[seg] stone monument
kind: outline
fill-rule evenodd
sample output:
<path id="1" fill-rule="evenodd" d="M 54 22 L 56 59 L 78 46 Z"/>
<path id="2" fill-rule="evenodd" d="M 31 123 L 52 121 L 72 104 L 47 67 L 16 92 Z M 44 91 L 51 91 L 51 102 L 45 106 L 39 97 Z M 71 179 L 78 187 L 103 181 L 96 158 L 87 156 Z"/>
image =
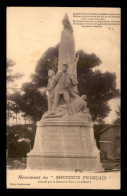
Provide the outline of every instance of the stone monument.
<path id="1" fill-rule="evenodd" d="M 61 35 L 61 39 L 59 51 L 58 66 L 58 71 L 56 74 L 51 70 L 47 73 L 50 77 L 49 78 L 47 89 L 49 91 L 48 104 L 48 111 L 43 115 L 41 120 L 37 124 L 37 128 L 33 150 L 27 154 L 27 168 L 32 169 L 55 170 L 69 170 L 76 171 L 74 170 L 93 171 L 101 171 L 100 154 L 98 149 L 94 138 L 93 125 L 90 113 L 87 107 L 86 99 L 86 95 L 79 96 L 79 93 L 77 87 L 78 82 L 77 79 L 77 64 L 79 57 L 75 57 L 75 44 L 73 34 L 73 29 L 69 21 L 68 15 L 66 13 L 62 22 L 64 28 Z"/>

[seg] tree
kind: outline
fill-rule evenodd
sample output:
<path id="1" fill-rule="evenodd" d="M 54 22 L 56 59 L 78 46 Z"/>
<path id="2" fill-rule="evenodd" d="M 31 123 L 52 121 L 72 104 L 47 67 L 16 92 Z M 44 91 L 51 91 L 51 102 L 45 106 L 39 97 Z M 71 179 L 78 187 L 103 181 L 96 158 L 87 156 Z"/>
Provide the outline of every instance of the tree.
<path id="1" fill-rule="evenodd" d="M 10 100 L 15 102 L 20 111 L 24 112 L 25 117 L 30 117 L 33 122 L 35 123 L 41 119 L 42 115 L 46 110 L 47 106 L 47 102 L 46 95 L 43 93 L 42 95 L 35 85 L 31 82 L 28 83 L 24 83 L 22 86 L 22 91 L 24 92 L 23 94 L 19 93 L 15 93 L 9 96 L 9 98 Z"/>
<path id="2" fill-rule="evenodd" d="M 34 75 L 33 73 L 31 77 L 33 82 L 34 83 L 35 83 L 37 88 L 42 87 L 46 87 L 47 85 L 48 78 L 48 74 L 47 74 L 49 69 L 53 69 L 56 73 L 58 69 L 58 56 L 59 44 L 54 47 L 49 48 L 41 57 L 37 63 L 36 66 Z"/>
<path id="3" fill-rule="evenodd" d="M 36 126 L 32 125 L 14 125 L 10 127 L 9 125 L 7 128 L 7 139 L 8 155 L 11 156 L 18 156 L 22 157 L 26 156 L 27 153 L 33 148 L 35 135 L 36 131 Z"/>
<path id="4" fill-rule="evenodd" d="M 12 95 L 10 95 L 10 100 L 15 101 L 16 101 L 17 105 L 21 110 L 23 113 L 24 111 L 25 118 L 26 116 L 29 117 L 35 123 L 40 120 L 43 114 L 43 113 L 47 111 L 47 97 L 44 91 L 46 86 L 47 86 L 48 77 L 47 73 L 49 69 L 53 69 L 56 73 L 57 71 L 58 54 L 58 50 L 59 44 L 55 47 L 52 47 L 50 48 L 45 52 L 37 63 L 37 65 L 35 69 L 35 74 L 32 74 L 31 79 L 32 77 L 32 82 L 22 84 L 22 89 L 21 89 L 24 93 L 22 96 L 21 94 L 19 99 L 17 99 L 17 94 L 15 93 Z M 40 88 L 41 88 L 44 87 L 42 94 L 39 89 Z M 41 65 L 43 64 L 44 66 Z M 41 74 L 42 72 L 42 76 Z"/>
<path id="5" fill-rule="evenodd" d="M 13 74 L 12 75 L 13 70 L 12 67 L 15 66 L 16 63 L 14 63 L 16 62 L 10 59 L 7 59 L 6 68 L 7 74 L 6 78 L 7 76 L 7 82 L 9 83 L 10 82 L 14 82 L 15 79 L 18 79 L 22 77 L 24 75 L 19 73 Z"/>
<path id="6" fill-rule="evenodd" d="M 116 77 L 115 73 L 113 73 L 107 72 L 103 73 L 99 70 L 93 71 L 93 67 L 94 68 L 98 66 L 102 63 L 99 57 L 97 57 L 94 53 L 90 54 L 85 53 L 83 50 L 80 50 L 76 52 L 76 56 L 79 55 L 79 59 L 77 67 L 78 84 L 78 88 L 80 95 L 86 94 L 87 98 L 88 107 L 89 107 L 92 117 L 94 121 L 102 122 L 104 117 L 105 118 L 108 114 L 110 110 L 110 109 L 107 103 L 111 98 L 115 97 L 119 94 L 119 90 L 117 89 L 116 88 Z M 42 56 L 38 62 L 37 63 L 35 71 L 35 74 L 32 75 L 32 80 L 37 86 L 38 87 L 44 87 L 47 85 L 48 79 L 48 74 L 47 74 L 49 69 L 53 69 L 56 73 L 58 68 L 57 66 L 58 60 L 58 56 L 59 44 L 54 47 L 49 48 Z"/>
<path id="7" fill-rule="evenodd" d="M 36 85 L 30 82 L 31 83 L 24 83 L 22 87 L 23 92 L 24 90 L 24 95 L 22 97 L 23 104 L 22 107 L 21 106 L 23 113 L 24 111 L 26 115 L 31 117 L 34 122 L 36 122 L 41 119 L 42 115 L 46 110 L 47 106 L 47 98 L 45 93 L 42 93 L 42 95 Z"/>
<path id="8" fill-rule="evenodd" d="M 11 114 L 13 114 L 12 111 L 16 114 L 16 125 L 17 123 L 17 115 L 20 111 L 16 103 L 16 101 L 15 103 L 13 99 L 11 102 L 9 98 L 10 96 L 10 89 L 14 89 L 15 88 L 11 88 L 7 86 L 7 113 L 8 125 L 9 123 L 9 119 L 14 116 Z M 16 62 L 10 59 L 7 59 L 6 68 L 7 74 L 6 79 L 7 77 L 7 84 L 8 84 L 12 83 L 11 84 L 17 79 L 21 79 L 19 78 L 23 77 L 23 74 L 18 73 L 14 74 L 12 74 L 13 70 L 12 67 L 15 66 L 16 63 L 14 63 Z"/>
<path id="9" fill-rule="evenodd" d="M 116 78 L 115 74 L 110 73 L 108 72 L 102 73 L 99 70 L 94 72 L 92 71 L 88 72 L 83 75 L 82 73 L 80 77 L 79 78 L 79 83 L 78 88 L 80 92 L 80 94 L 86 94 L 88 99 L 87 100 L 88 106 L 91 112 L 91 114 L 93 118 L 93 120 L 102 121 L 108 114 L 110 110 L 109 106 L 107 104 L 108 101 L 112 98 L 118 95 L 119 91 L 115 89 L 115 82 Z"/>
<path id="10" fill-rule="evenodd" d="M 108 116 L 110 109 L 107 103 L 110 99 L 115 97 L 119 95 L 119 91 L 116 87 L 116 77 L 115 73 L 113 73 L 107 72 L 103 73 L 99 70 L 94 71 L 93 68 L 97 67 L 98 66 L 102 63 L 100 59 L 96 54 L 92 53 L 93 54 L 88 54 L 82 50 L 80 50 L 76 52 L 76 56 L 79 55 L 79 60 L 77 66 L 78 86 L 79 94 L 81 95 L 85 94 L 87 97 L 87 101 L 88 107 L 92 116 L 93 121 L 95 121 L 102 122 L 105 117 Z M 29 83 L 25 83 L 22 88 L 22 89 L 25 93 L 23 99 L 25 100 L 24 103 L 24 107 L 23 111 L 25 111 L 27 115 L 31 116 L 35 121 L 41 117 L 43 113 L 47 110 L 47 105 L 46 96 L 41 94 L 38 89 L 42 87 L 44 88 L 47 86 L 48 80 L 48 70 L 53 69 L 56 73 L 58 69 L 58 57 L 59 45 L 58 43 L 55 47 L 51 47 L 47 50 L 45 52 L 38 61 L 36 65 L 35 72 L 35 73 L 31 75 L 32 82 L 28 84 Z"/>
<path id="11" fill-rule="evenodd" d="M 9 94 L 7 97 L 9 101 L 8 106 L 7 104 L 8 111 L 13 111 L 15 113 L 16 117 L 15 116 L 16 122 L 17 125 L 17 114 L 20 113 L 21 110 L 20 109 L 18 103 L 17 105 L 18 101 L 19 99 L 20 101 L 20 93 L 16 91 L 14 94 Z"/>

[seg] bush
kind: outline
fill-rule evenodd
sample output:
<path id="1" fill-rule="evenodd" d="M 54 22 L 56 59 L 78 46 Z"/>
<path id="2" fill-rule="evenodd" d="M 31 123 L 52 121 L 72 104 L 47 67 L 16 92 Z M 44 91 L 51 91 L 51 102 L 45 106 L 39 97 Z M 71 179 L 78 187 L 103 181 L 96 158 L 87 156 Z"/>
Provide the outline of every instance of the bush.
<path id="1" fill-rule="evenodd" d="M 8 156 L 12 156 L 19 157 L 26 156 L 27 153 L 33 148 L 35 135 L 36 131 L 36 126 L 34 125 L 16 125 L 12 126 L 7 126 L 7 144 L 8 152 Z"/>

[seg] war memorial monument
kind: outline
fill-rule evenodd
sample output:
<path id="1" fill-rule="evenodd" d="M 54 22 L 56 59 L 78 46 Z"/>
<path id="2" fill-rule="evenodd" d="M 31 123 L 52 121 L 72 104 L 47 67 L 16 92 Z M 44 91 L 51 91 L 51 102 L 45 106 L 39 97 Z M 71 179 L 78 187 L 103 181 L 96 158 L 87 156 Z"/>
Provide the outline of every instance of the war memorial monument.
<path id="1" fill-rule="evenodd" d="M 49 79 L 47 87 L 48 95 L 48 111 L 43 115 L 41 120 L 37 124 L 34 146 L 30 153 L 27 154 L 27 169 L 59 170 L 76 171 L 74 170 L 89 171 L 101 171 L 100 152 L 97 147 L 95 142 L 93 128 L 93 124 L 89 110 L 87 107 L 86 99 L 86 95 L 79 95 L 77 86 L 78 82 L 77 73 L 77 64 L 80 57 L 75 55 L 75 41 L 73 35 L 73 28 L 66 13 L 62 21 L 63 26 L 63 30 L 61 34 L 60 46 L 59 50 L 58 63 L 58 72 L 56 73 L 50 69 L 47 74 Z"/>

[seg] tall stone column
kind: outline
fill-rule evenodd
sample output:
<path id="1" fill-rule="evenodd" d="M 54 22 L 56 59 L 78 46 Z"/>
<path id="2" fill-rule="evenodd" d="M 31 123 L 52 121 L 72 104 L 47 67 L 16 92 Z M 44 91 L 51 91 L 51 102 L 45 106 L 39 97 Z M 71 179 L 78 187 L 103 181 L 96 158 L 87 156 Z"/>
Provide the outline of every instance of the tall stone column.
<path id="1" fill-rule="evenodd" d="M 61 71 L 63 63 L 64 64 L 68 64 L 69 66 L 69 72 L 71 73 L 73 69 L 75 58 L 75 41 L 73 35 L 73 29 L 71 25 L 67 14 L 66 13 L 62 21 L 63 26 L 63 30 L 61 34 L 60 46 L 59 50 L 58 63 L 58 71 Z"/>

